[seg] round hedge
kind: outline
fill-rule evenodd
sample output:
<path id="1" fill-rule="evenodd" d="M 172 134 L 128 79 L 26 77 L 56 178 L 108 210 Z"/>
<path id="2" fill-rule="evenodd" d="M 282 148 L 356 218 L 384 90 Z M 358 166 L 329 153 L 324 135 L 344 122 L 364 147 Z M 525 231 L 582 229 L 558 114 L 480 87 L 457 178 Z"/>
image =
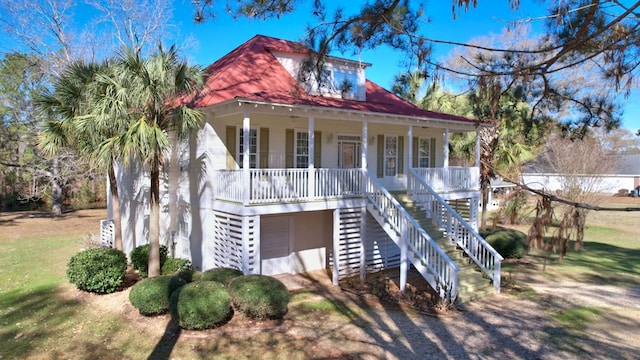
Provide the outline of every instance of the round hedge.
<path id="1" fill-rule="evenodd" d="M 106 294 L 111 293 L 117 290 L 122 286 L 126 272 L 127 264 L 126 256 L 122 251 L 110 248 L 94 248 L 81 251 L 76 254 L 68 261 L 66 273 L 69 281 L 77 286 L 78 289 L 90 292 Z"/>
<path id="2" fill-rule="evenodd" d="M 211 328 L 221 325 L 230 319 L 232 315 L 231 298 L 229 293 L 225 286 L 219 283 L 210 281 L 198 281 L 184 285 L 172 293 L 169 302 L 169 310 L 173 319 L 181 328 L 193 330 L 199 330 Z"/>
<path id="3" fill-rule="evenodd" d="M 526 239 L 526 234 L 520 231 L 514 229 L 500 228 L 494 228 L 481 234 L 492 247 L 506 259 L 513 258 L 521 258 L 528 253 L 528 247 Z"/>
<path id="4" fill-rule="evenodd" d="M 149 244 L 145 244 L 137 247 L 132 250 L 130 254 L 131 262 L 134 269 L 138 271 L 141 276 L 146 277 L 148 276 L 148 268 L 149 248 L 150 248 Z M 160 244 L 160 266 L 163 266 L 167 259 L 168 250 L 166 246 Z"/>
<path id="5" fill-rule="evenodd" d="M 176 275 L 181 277 L 188 282 L 192 282 L 193 272 L 193 268 L 192 264 L 189 260 L 180 258 L 168 258 L 162 266 L 161 271 L 162 275 Z"/>
<path id="6" fill-rule="evenodd" d="M 200 281 L 213 281 L 221 283 L 228 286 L 231 281 L 236 278 L 244 275 L 240 270 L 229 268 L 213 268 L 203 272 L 201 278 L 200 276 Z"/>
<path id="7" fill-rule="evenodd" d="M 248 276 L 237 277 L 230 282 L 229 287 L 235 309 L 241 312 L 247 316 L 255 319 L 280 318 L 287 313 L 289 299 L 288 290 L 282 282 L 272 277 L 263 275 L 246 275 Z"/>
<path id="8" fill-rule="evenodd" d="M 182 278 L 178 276 L 158 276 L 156 277 L 143 279 L 132 287 L 129 295 L 129 299 L 132 305 L 138 309 L 141 314 L 148 316 L 162 314 L 167 312 L 169 308 L 169 299 L 172 293 L 180 287 L 185 285 L 186 281 Z"/>

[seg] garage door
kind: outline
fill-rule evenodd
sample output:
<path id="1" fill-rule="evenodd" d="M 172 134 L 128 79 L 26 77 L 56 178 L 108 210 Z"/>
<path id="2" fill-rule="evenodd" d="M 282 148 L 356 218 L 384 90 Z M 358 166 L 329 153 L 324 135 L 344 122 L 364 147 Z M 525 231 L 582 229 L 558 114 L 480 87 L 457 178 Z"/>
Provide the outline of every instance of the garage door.
<path id="1" fill-rule="evenodd" d="M 290 228 L 291 216 L 280 216 L 276 217 L 261 217 L 261 240 L 260 245 L 261 249 L 261 273 L 264 275 L 273 275 L 285 273 L 291 273 L 290 255 L 291 233 Z"/>

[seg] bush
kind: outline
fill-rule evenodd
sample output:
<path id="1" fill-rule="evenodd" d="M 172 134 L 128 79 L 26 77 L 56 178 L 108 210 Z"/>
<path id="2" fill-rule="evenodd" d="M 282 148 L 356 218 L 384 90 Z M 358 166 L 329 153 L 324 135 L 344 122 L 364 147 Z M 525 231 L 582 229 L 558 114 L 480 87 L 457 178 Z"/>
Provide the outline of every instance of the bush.
<path id="1" fill-rule="evenodd" d="M 134 269 L 138 270 L 139 274 L 144 277 L 148 277 L 148 268 L 149 248 L 149 244 L 144 244 L 146 245 L 139 246 L 133 249 L 130 254 L 131 262 Z M 160 266 L 162 267 L 167 259 L 168 250 L 166 246 L 160 244 Z"/>
<path id="2" fill-rule="evenodd" d="M 180 258 L 168 258 L 162 266 L 161 271 L 162 275 L 176 275 L 182 277 L 185 281 L 190 282 L 192 281 L 193 273 L 193 269 L 192 264 L 189 260 Z"/>
<path id="3" fill-rule="evenodd" d="M 238 277 L 243 276 L 243 274 L 240 270 L 229 268 L 214 268 L 203 272 L 200 278 L 200 281 L 213 281 L 221 283 L 228 287 L 230 282 L 234 279 Z"/>
<path id="4" fill-rule="evenodd" d="M 181 328 L 195 330 L 199 330 L 211 328 L 221 325 L 230 319 L 232 315 L 231 298 L 229 293 L 225 286 L 219 283 L 210 281 L 197 281 L 183 286 L 172 293 L 169 302 L 169 310 L 173 319 Z"/>
<path id="5" fill-rule="evenodd" d="M 169 298 L 174 291 L 187 283 L 183 278 L 176 276 L 157 276 L 159 277 L 146 278 L 135 284 L 131 289 L 129 295 L 129 299 L 132 305 L 138 309 L 141 314 L 146 315 L 156 315 L 166 313 L 169 308 Z"/>
<path id="6" fill-rule="evenodd" d="M 499 228 L 495 228 L 481 233 L 481 234 L 492 247 L 506 259 L 513 258 L 521 258 L 528 253 L 528 246 L 526 240 L 526 236 L 523 232 L 513 229 Z"/>
<path id="7" fill-rule="evenodd" d="M 271 318 L 280 318 L 286 314 L 289 300 L 288 290 L 282 282 L 272 277 L 261 275 L 246 275 L 248 276 L 237 277 L 230 282 L 229 287 L 233 302 L 235 308 L 250 318 L 260 319 Z"/>
<path id="8" fill-rule="evenodd" d="M 117 290 L 122 286 L 126 272 L 127 264 L 126 256 L 122 251 L 109 248 L 96 248 L 82 251 L 74 255 L 69 261 L 67 267 L 67 276 L 70 282 L 76 285 L 78 289 L 91 292 L 100 293 L 111 293 Z"/>

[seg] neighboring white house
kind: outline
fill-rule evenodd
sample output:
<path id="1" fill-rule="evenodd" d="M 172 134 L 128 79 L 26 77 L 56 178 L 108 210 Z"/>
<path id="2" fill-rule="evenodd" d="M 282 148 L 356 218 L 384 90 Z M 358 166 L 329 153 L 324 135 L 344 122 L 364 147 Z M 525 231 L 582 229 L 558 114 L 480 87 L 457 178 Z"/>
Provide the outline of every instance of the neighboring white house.
<path id="1" fill-rule="evenodd" d="M 613 163 L 613 172 L 606 174 L 584 175 L 591 178 L 596 177 L 600 178 L 597 182 L 597 191 L 606 194 L 618 194 L 620 190 L 630 192 L 640 186 L 640 154 L 628 154 L 624 155 L 609 155 L 610 162 Z M 562 188 L 562 176 L 553 171 L 550 167 L 539 162 L 525 166 L 522 177 L 525 184 L 534 189 L 549 191 L 553 192 Z"/>
<path id="2" fill-rule="evenodd" d="M 452 132 L 476 132 L 481 125 L 477 120 L 420 109 L 366 79 L 367 63 L 332 57 L 326 58 L 325 69 L 329 81 L 298 83 L 299 69 L 309 50 L 298 43 L 264 36 L 256 36 L 206 68 L 209 77 L 196 105 L 205 113 L 205 123 L 189 143 L 175 146 L 163 178 L 161 241 L 168 245 L 174 256 L 190 259 L 197 268 L 234 267 L 246 273 L 275 274 L 330 269 L 335 283 L 342 277 L 388 267 L 400 267 L 403 288 L 408 265 L 416 267 L 433 287 L 453 298 L 458 294 L 458 266 L 436 243 L 443 233 L 481 267 L 499 290 L 501 257 L 476 234 L 479 194 L 478 167 L 456 167 L 448 167 L 448 138 Z M 123 241 L 126 252 L 147 242 L 148 204 L 147 182 L 142 174 L 131 169 L 121 169 L 119 176 Z M 448 203 L 466 204 L 465 217 L 460 216 Z M 414 204 L 421 213 L 407 211 Z M 341 85 L 346 81 L 350 84 L 346 92 Z M 435 231 L 425 224 L 436 223 Z"/>

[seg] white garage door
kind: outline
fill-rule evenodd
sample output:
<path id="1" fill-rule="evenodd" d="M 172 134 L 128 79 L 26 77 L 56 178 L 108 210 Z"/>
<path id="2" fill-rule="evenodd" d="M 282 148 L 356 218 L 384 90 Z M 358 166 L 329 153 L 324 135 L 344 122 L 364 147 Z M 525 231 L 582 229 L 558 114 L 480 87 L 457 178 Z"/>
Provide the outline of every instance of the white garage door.
<path id="1" fill-rule="evenodd" d="M 290 255 L 291 233 L 290 229 L 291 216 L 279 216 L 277 217 L 265 217 L 261 218 L 261 227 L 260 231 L 261 235 L 260 249 L 261 253 L 261 273 L 264 275 L 273 275 L 285 273 L 291 273 Z"/>

